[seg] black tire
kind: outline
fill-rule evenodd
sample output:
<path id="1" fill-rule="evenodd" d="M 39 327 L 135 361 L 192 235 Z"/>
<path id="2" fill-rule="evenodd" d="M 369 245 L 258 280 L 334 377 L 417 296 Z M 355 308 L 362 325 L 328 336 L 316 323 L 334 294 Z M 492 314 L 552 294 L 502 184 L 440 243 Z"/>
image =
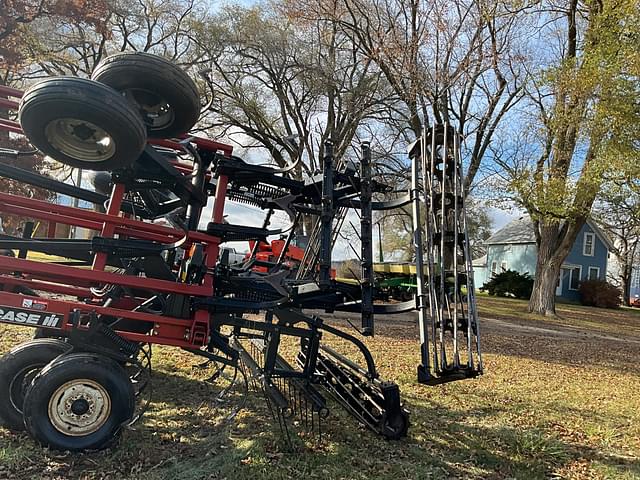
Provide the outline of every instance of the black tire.
<path id="1" fill-rule="evenodd" d="M 122 426 L 132 418 L 135 407 L 135 399 L 133 387 L 125 371 L 117 362 L 100 355 L 88 353 L 73 353 L 65 356 L 47 365 L 34 379 L 26 392 L 24 406 L 24 421 L 28 432 L 43 445 L 58 450 L 78 451 L 103 449 L 114 443 L 119 436 Z"/>
<path id="2" fill-rule="evenodd" d="M 68 350 L 69 346 L 61 340 L 55 339 L 39 339 L 26 342 L 14 348 L 0 358 L 0 424 L 12 430 L 24 430 L 23 413 L 22 414 L 25 392 L 31 381 L 42 368 L 54 359 Z"/>
<path id="3" fill-rule="evenodd" d="M 139 115 L 119 93 L 104 84 L 90 80 L 71 77 L 53 77 L 39 82 L 27 90 L 22 98 L 19 109 L 19 120 L 24 132 L 34 146 L 47 155 L 70 166 L 90 170 L 118 170 L 129 166 L 135 162 L 144 148 L 146 141 L 145 127 Z"/>
<path id="4" fill-rule="evenodd" d="M 147 53 L 136 52 L 134 53 L 120 53 L 108 57 L 98 64 L 92 75 L 92 79 L 103 83 L 124 94 L 140 113 L 147 128 L 148 136 L 154 138 L 169 138 L 178 136 L 189 131 L 197 121 L 200 113 L 200 102 L 198 90 L 194 82 L 181 68 L 164 58 Z"/>
<path id="5" fill-rule="evenodd" d="M 407 435 L 409 424 L 409 417 L 408 412 L 403 409 L 391 416 L 386 418 L 383 421 L 382 435 L 389 440 L 399 440 Z"/>

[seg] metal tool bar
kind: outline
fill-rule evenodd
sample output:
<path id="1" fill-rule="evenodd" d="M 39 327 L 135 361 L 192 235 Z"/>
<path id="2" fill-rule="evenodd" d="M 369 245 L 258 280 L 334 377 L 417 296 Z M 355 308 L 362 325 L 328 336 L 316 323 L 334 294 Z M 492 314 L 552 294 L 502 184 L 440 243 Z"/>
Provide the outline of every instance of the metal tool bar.
<path id="1" fill-rule="evenodd" d="M 374 282 L 373 259 L 372 236 L 372 211 L 371 202 L 372 198 L 371 179 L 371 150 L 368 142 L 364 142 L 361 146 L 360 181 L 361 191 L 360 195 L 361 205 L 360 233 L 361 247 L 361 281 L 362 303 L 361 322 L 362 320 L 362 334 L 366 336 L 373 336 L 374 330 L 373 297 Z"/>
<path id="2" fill-rule="evenodd" d="M 330 276 L 332 243 L 331 239 L 333 216 L 333 172 L 333 146 L 332 142 L 325 142 L 325 154 L 323 160 L 322 196 L 321 201 L 321 214 L 320 219 L 321 225 L 320 238 L 319 277 L 319 283 L 322 288 L 329 288 L 331 279 Z"/>

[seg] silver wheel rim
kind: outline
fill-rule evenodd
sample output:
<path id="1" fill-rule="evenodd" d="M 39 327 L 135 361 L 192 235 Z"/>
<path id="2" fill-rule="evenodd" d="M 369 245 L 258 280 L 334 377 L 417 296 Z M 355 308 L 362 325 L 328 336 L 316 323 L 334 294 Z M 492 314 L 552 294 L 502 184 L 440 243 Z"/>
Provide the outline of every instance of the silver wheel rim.
<path id="1" fill-rule="evenodd" d="M 106 423 L 111 411 L 111 399 L 104 387 L 93 380 L 87 379 L 74 379 L 62 385 L 54 392 L 49 401 L 48 412 L 52 425 L 61 433 L 71 436 L 85 436 L 96 432 Z"/>
<path id="2" fill-rule="evenodd" d="M 165 128 L 173 123 L 175 117 L 173 108 L 163 97 L 154 92 L 145 89 L 137 88 L 132 88 L 124 91 L 124 94 L 128 101 L 135 104 L 143 119 L 143 121 L 148 128 L 155 130 Z"/>
<path id="3" fill-rule="evenodd" d="M 92 162 L 98 162 L 106 160 L 110 158 L 114 155 L 116 148 L 113 138 L 103 129 L 88 121 L 69 118 L 63 118 L 50 121 L 45 128 L 45 134 L 47 139 L 50 144 L 62 153 L 72 158 L 83 161 Z"/>

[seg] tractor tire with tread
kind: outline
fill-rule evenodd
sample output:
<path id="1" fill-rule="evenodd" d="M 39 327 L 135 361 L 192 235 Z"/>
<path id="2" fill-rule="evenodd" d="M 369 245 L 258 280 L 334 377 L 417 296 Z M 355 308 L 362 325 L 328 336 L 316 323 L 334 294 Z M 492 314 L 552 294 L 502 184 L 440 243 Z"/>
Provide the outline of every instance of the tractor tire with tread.
<path id="1" fill-rule="evenodd" d="M 196 84 L 182 69 L 173 63 L 159 56 L 142 52 L 120 53 L 108 57 L 100 62 L 92 74 L 91 78 L 107 85 L 122 93 L 140 113 L 147 128 L 148 136 L 152 138 L 172 138 L 188 132 L 198 120 L 200 112 L 200 98 Z"/>
<path id="2" fill-rule="evenodd" d="M 42 445 L 58 450 L 69 451 L 97 450 L 109 447 L 118 439 L 122 428 L 132 418 L 135 408 L 135 398 L 133 386 L 123 367 L 113 360 L 101 355 L 90 353 L 72 353 L 50 363 L 34 378 L 25 395 L 24 410 L 24 419 L 27 430 Z"/>
<path id="3" fill-rule="evenodd" d="M 19 431 L 24 429 L 23 414 L 23 405 L 25 392 L 30 382 L 36 373 L 57 357 L 69 350 L 69 346 L 60 339 L 38 339 L 28 341 L 15 347 L 0 358 L 0 411 L 0 424 L 12 430 Z"/>
<path id="4" fill-rule="evenodd" d="M 127 167 L 136 161 L 146 144 L 146 136 L 145 127 L 139 115 L 118 92 L 104 84 L 90 80 L 72 77 L 52 77 L 39 82 L 28 89 L 23 96 L 19 108 L 19 121 L 25 134 L 32 144 L 44 154 L 69 166 L 91 170 L 115 170 Z"/>

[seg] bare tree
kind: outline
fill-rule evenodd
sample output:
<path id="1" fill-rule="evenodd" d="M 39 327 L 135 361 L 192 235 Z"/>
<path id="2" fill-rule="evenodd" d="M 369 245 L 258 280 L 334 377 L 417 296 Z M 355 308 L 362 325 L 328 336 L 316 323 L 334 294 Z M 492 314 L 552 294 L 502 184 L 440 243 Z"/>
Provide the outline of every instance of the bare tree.
<path id="1" fill-rule="evenodd" d="M 197 65 L 200 59 L 191 38 L 192 32 L 205 22 L 209 13 L 206 8 L 195 0 L 110 0 L 105 22 L 99 29 L 93 25 L 77 22 L 69 17 L 56 18 L 42 17 L 30 25 L 30 34 L 25 37 L 24 51 L 32 61 L 31 67 L 22 72 L 23 79 L 60 75 L 89 76 L 97 64 L 108 54 L 125 51 L 142 51 L 158 54 L 186 67 Z"/>
<path id="2" fill-rule="evenodd" d="M 519 37 L 525 29 L 524 17 L 517 12 L 511 11 L 501 2 L 394 0 L 336 0 L 332 2 L 308 0 L 299 6 L 296 14 L 307 17 L 334 18 L 362 54 L 376 64 L 394 92 L 397 102 L 389 107 L 397 114 L 387 118 L 388 122 L 402 121 L 395 127 L 414 138 L 420 135 L 424 127 L 434 123 L 450 122 L 458 127 L 466 139 L 463 154 L 469 164 L 465 180 L 465 191 L 469 190 L 494 135 L 509 110 L 522 98 L 526 72 L 521 61 L 525 54 L 520 50 Z"/>
<path id="3" fill-rule="evenodd" d="M 629 305 L 631 283 L 634 266 L 640 262 L 640 196 L 623 183 L 617 185 L 603 193 L 602 200 L 594 208 L 593 217 L 605 233 L 609 235 L 613 242 L 612 252 L 617 262 L 617 266 L 612 272 L 612 279 L 620 288 L 623 293 L 624 304 Z"/>
<path id="4" fill-rule="evenodd" d="M 333 140 L 335 155 L 340 158 L 349 153 L 350 145 L 366 121 L 380 110 L 380 95 L 384 95 L 381 78 L 371 61 L 355 51 L 350 40 L 341 33 L 334 22 L 318 20 L 312 24 L 293 24 L 273 10 L 267 11 L 260 7 L 232 7 L 224 10 L 196 40 L 206 52 L 210 67 L 211 111 L 206 125 L 222 136 L 229 136 L 245 147 L 265 149 L 280 167 L 299 160 L 311 172 L 318 169 L 325 141 Z"/>

